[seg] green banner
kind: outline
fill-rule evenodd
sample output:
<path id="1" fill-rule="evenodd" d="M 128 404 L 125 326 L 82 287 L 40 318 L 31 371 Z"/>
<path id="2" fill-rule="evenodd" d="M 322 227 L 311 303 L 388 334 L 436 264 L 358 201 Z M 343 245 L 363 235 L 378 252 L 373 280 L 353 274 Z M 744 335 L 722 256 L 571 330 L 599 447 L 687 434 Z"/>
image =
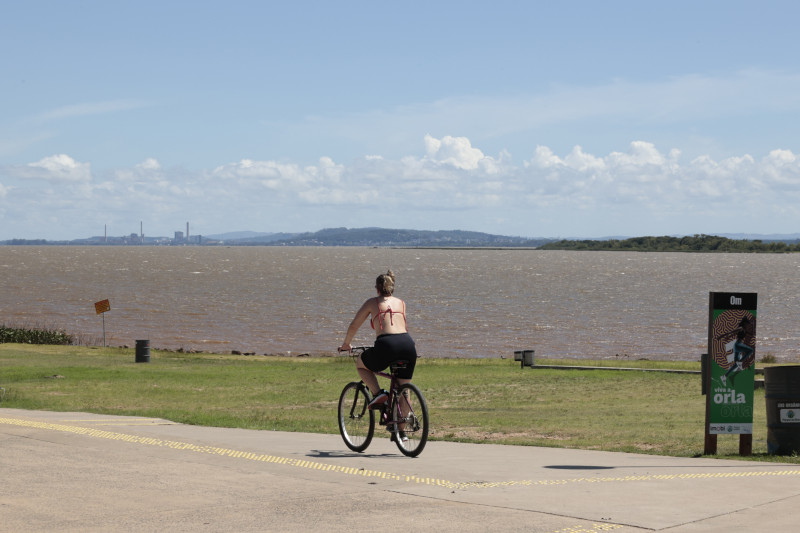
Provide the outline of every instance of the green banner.
<path id="1" fill-rule="evenodd" d="M 752 434 L 753 423 L 755 346 L 756 340 L 757 295 L 753 293 L 710 293 L 709 329 L 709 367 L 710 385 L 708 391 L 708 434 Z"/>

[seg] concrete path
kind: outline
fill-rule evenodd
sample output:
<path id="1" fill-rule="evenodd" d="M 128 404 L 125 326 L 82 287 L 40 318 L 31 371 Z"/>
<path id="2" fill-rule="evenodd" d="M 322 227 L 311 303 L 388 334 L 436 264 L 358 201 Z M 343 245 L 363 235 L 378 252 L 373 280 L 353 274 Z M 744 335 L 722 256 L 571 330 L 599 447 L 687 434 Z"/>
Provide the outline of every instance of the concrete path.
<path id="1" fill-rule="evenodd" d="M 348 451 L 339 436 L 196 427 L 157 419 L 32 411 L 0 408 L 0 532 L 70 531 L 307 531 L 434 531 L 438 532 L 511 531 L 559 533 L 668 531 L 672 533 L 753 531 L 794 532 L 800 530 L 800 465 L 682 458 L 545 448 L 430 442 L 419 458 L 405 457 L 381 434 L 363 455 Z"/>

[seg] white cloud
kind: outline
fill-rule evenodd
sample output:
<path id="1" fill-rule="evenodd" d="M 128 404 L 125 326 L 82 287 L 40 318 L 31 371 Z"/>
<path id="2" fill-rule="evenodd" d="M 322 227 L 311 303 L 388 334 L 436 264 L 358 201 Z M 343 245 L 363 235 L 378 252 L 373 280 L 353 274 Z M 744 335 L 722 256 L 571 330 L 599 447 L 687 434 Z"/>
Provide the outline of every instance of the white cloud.
<path id="1" fill-rule="evenodd" d="M 549 147 L 543 146 L 537 146 L 534 151 L 534 157 L 529 162 L 525 161 L 525 166 L 531 166 L 539 168 L 547 168 L 561 166 L 565 165 L 564 161 L 553 153 L 553 152 Z"/>
<path id="2" fill-rule="evenodd" d="M 490 158 L 465 137 L 426 135 L 423 154 L 393 159 L 370 154 L 345 165 L 323 156 L 314 166 L 249 158 L 197 173 L 165 168 L 152 157 L 130 168 L 113 171 L 100 180 L 92 180 L 89 163 L 78 162 L 66 154 L 54 155 L 28 165 L 0 169 L 3 228 L 44 219 L 75 218 L 74 212 L 91 213 L 105 221 L 139 223 L 143 205 L 147 205 L 147 225 L 167 224 L 166 235 L 191 218 L 194 224 L 226 224 L 207 232 L 226 231 L 246 220 L 250 230 L 271 230 L 276 224 L 303 223 L 312 227 L 280 227 L 284 231 L 316 229 L 344 224 L 394 227 L 438 220 L 439 227 L 474 229 L 520 235 L 539 233 L 526 229 L 544 221 L 556 230 L 560 227 L 583 228 L 583 235 L 640 233 L 647 230 L 641 221 L 659 221 L 667 226 L 659 234 L 675 233 L 698 216 L 744 223 L 743 217 L 732 217 L 737 205 L 747 205 L 747 220 L 775 220 L 778 213 L 793 227 L 800 224 L 800 159 L 791 150 L 777 149 L 758 160 L 747 154 L 718 160 L 705 156 L 683 161 L 678 150 L 662 151 L 650 142 L 632 141 L 627 149 L 596 156 L 577 146 L 561 157 L 547 146 L 537 146 L 528 160 L 514 166 L 509 153 Z M 628 226 L 601 231 L 600 225 L 612 220 Z M 506 220 L 504 228 L 480 227 L 494 220 Z M 708 228 L 692 227 L 687 232 L 707 232 Z M 32 178 L 49 181 L 43 189 Z M 73 229 L 72 237 L 85 235 L 78 229 Z"/>
<path id="3" fill-rule="evenodd" d="M 286 191 L 302 189 L 311 181 L 312 177 L 308 172 L 315 167 L 303 168 L 296 164 L 289 164 L 272 161 L 257 161 L 245 159 L 238 162 L 220 166 L 211 171 L 210 177 L 215 181 L 219 180 L 230 181 L 244 188 L 261 187 L 278 191 Z"/>
<path id="4" fill-rule="evenodd" d="M 790 151 L 774 151 L 760 162 L 747 155 L 716 161 L 709 156 L 698 157 L 684 164 L 679 163 L 680 153 L 674 149 L 664 156 L 652 143 L 634 141 L 627 152 L 613 152 L 603 157 L 586 154 L 577 147 L 566 157 L 560 158 L 547 147 L 537 146 L 533 158 L 524 163 L 529 182 L 528 200 L 538 205 L 573 205 L 583 209 L 619 209 L 628 202 L 638 203 L 643 207 L 661 212 L 672 212 L 678 215 L 700 210 L 709 213 L 728 201 L 731 206 L 744 197 L 756 202 L 765 213 L 769 213 L 770 205 L 785 204 L 800 186 L 800 167 L 797 157 Z M 799 196 L 790 201 L 799 201 Z"/>
<path id="5" fill-rule="evenodd" d="M 91 167 L 90 163 L 81 163 L 76 161 L 68 155 L 61 154 L 46 157 L 38 161 L 24 166 L 12 167 L 9 173 L 18 177 L 30 179 L 39 179 L 51 181 L 61 181 L 72 182 L 87 181 L 91 180 Z"/>
<path id="6" fill-rule="evenodd" d="M 606 164 L 604 160 L 593 155 L 584 153 L 580 146 L 575 146 L 573 150 L 565 159 L 563 164 L 578 171 L 601 170 L 606 169 Z"/>
<path id="7" fill-rule="evenodd" d="M 664 156 L 659 152 L 653 144 L 641 141 L 633 141 L 630 146 L 630 151 L 626 153 L 612 152 L 607 159 L 610 167 L 639 168 L 650 165 L 655 166 L 660 166 L 664 164 L 665 160 Z"/>
<path id="8" fill-rule="evenodd" d="M 773 186 L 794 190 L 800 190 L 800 159 L 790 151 L 786 150 L 772 150 L 770 154 L 763 159 L 758 178 L 761 178 L 761 185 L 766 186 L 775 185 Z"/>
<path id="9" fill-rule="evenodd" d="M 68 105 L 64 106 L 41 113 L 35 117 L 35 121 L 48 121 L 76 117 L 105 114 L 142 108 L 150 105 L 146 102 L 135 100 L 111 100 L 113 101 L 92 102 Z"/>
<path id="10" fill-rule="evenodd" d="M 161 165 L 157 160 L 153 158 L 148 158 L 142 162 L 136 165 L 136 169 L 137 168 L 144 170 L 161 170 Z"/>
<path id="11" fill-rule="evenodd" d="M 472 147 L 469 139 L 462 137 L 456 137 L 446 136 L 440 140 L 426 134 L 424 139 L 426 148 L 427 156 L 430 160 L 439 163 L 451 165 L 456 168 L 468 170 L 472 170 L 477 168 L 480 162 L 486 156 L 478 149 Z"/>

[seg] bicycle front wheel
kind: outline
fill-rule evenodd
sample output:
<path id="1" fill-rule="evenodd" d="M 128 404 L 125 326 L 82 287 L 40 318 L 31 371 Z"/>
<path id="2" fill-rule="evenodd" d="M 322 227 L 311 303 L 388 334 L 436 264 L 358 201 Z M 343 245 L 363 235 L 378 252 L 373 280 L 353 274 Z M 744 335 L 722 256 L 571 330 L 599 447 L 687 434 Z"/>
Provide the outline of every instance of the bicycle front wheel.
<path id="1" fill-rule="evenodd" d="M 374 434 L 375 421 L 374 412 L 368 409 L 369 397 L 365 385 L 360 382 L 351 382 L 345 386 L 340 396 L 338 404 L 338 424 L 341 435 L 347 447 L 356 452 L 363 452 L 370 444 Z"/>
<path id="2" fill-rule="evenodd" d="M 399 386 L 397 397 L 394 403 L 392 416 L 393 420 L 398 421 L 393 428 L 392 438 L 405 456 L 416 457 L 421 453 L 427 442 L 429 427 L 429 418 L 427 404 L 419 388 L 410 382 Z"/>

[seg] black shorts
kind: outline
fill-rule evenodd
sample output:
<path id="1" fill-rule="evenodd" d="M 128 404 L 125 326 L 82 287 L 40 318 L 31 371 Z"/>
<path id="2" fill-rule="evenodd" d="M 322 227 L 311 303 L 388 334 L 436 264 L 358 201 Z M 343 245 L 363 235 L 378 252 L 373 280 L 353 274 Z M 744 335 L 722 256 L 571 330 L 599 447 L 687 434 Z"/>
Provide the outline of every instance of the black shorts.
<path id="1" fill-rule="evenodd" d="M 408 366 L 397 373 L 397 377 L 404 379 L 412 379 L 417 358 L 417 354 L 414 341 L 408 333 L 401 333 L 399 334 L 385 334 L 377 337 L 374 346 L 368 349 L 362 354 L 361 359 L 364 365 L 373 372 L 384 371 L 393 361 L 400 360 L 406 360 L 409 362 Z"/>

